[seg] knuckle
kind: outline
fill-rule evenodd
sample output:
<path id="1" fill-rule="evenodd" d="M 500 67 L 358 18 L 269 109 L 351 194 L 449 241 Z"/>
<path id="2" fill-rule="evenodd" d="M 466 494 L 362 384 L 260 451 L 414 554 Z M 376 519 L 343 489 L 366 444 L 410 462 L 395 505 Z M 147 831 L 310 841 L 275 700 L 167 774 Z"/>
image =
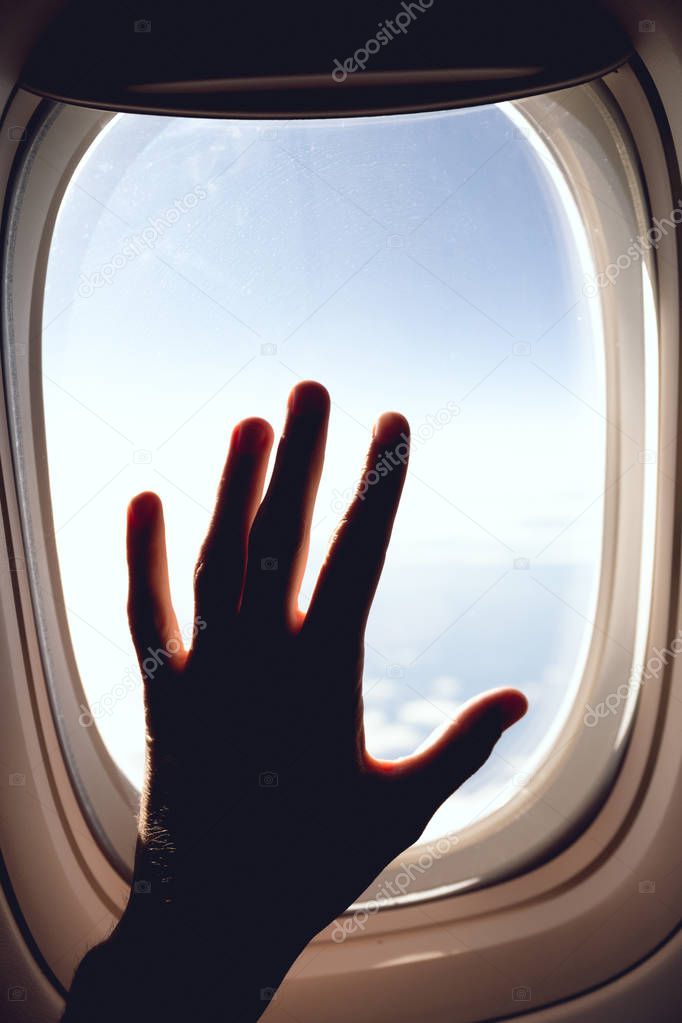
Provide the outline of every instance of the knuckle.
<path id="1" fill-rule="evenodd" d="M 205 589 L 209 573 L 206 560 L 202 553 L 194 569 L 193 578 L 193 583 L 195 592 L 199 592 Z"/>

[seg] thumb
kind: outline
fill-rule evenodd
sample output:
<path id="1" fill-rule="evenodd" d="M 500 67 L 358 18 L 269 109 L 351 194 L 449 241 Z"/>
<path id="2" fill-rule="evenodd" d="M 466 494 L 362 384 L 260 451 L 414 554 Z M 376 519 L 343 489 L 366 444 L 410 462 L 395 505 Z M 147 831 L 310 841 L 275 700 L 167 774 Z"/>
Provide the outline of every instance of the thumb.
<path id="1" fill-rule="evenodd" d="M 414 809 L 421 819 L 428 821 L 442 803 L 485 763 L 502 733 L 525 714 L 528 706 L 526 698 L 519 690 L 505 688 L 491 691 L 468 702 L 459 711 L 456 717 L 434 738 L 430 737 L 429 744 L 401 762 L 401 775 Z"/>

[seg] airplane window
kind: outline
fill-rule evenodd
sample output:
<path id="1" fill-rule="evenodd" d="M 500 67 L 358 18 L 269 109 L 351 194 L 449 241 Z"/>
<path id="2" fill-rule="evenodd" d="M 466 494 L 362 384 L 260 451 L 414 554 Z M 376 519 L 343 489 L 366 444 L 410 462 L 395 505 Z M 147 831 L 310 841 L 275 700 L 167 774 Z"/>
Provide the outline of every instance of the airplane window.
<path id="1" fill-rule="evenodd" d="M 143 762 L 142 691 L 126 622 L 125 507 L 132 494 L 153 488 L 164 500 L 174 596 L 180 623 L 189 639 L 193 626 L 191 572 L 207 523 L 231 428 L 243 415 L 262 415 L 279 428 L 287 392 L 298 379 L 317 378 L 329 388 L 333 402 L 330 436 L 301 603 L 304 607 L 331 533 L 351 497 L 376 414 L 394 408 L 408 415 L 413 433 L 410 473 L 368 631 L 364 683 L 367 743 L 372 754 L 392 758 L 410 753 L 472 694 L 501 683 L 519 686 L 530 698 L 530 711 L 487 764 L 432 820 L 427 839 L 482 818 L 513 798 L 523 778 L 548 754 L 575 698 L 593 628 L 601 562 L 606 432 L 603 340 L 585 280 L 594 278 L 584 234 L 551 156 L 511 103 L 443 113 L 317 121 L 262 122 L 117 114 L 89 147 L 67 186 L 53 232 L 44 296 L 42 372 L 50 485 L 62 585 L 74 650 L 87 699 L 80 723 L 98 729 L 120 769 L 139 787 Z M 326 666 L 320 663 L 321 700 Z"/>

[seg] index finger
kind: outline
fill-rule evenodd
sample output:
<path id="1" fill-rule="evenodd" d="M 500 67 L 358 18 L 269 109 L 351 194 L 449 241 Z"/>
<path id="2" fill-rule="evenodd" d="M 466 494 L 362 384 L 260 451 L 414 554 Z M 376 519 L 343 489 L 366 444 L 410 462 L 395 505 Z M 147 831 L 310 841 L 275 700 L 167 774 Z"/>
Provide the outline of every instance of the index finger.
<path id="1" fill-rule="evenodd" d="M 382 415 L 376 423 L 363 472 L 353 500 L 337 530 L 320 573 L 306 618 L 305 627 L 320 629 L 329 636 L 344 632 L 361 637 L 382 570 L 405 478 L 410 450 L 409 425 L 403 416 L 393 411 Z"/>

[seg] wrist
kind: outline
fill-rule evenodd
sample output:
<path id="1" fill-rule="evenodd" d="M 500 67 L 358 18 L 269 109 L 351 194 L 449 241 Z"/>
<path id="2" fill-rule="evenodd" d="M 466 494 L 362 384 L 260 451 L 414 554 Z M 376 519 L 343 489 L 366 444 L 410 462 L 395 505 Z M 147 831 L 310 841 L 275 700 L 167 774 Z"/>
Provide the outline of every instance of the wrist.
<path id="1" fill-rule="evenodd" d="M 267 931 L 240 927 L 231 932 L 231 923 L 223 920 L 221 928 L 198 929 L 171 912 L 164 914 L 150 907 L 141 912 L 129 907 L 108 939 L 88 952 L 77 970 L 69 995 L 62 1023 L 146 1023 L 183 1021 L 191 1018 L 235 1020 L 241 1023 L 255 1023 L 265 1010 L 302 947 L 280 952 Z"/>

